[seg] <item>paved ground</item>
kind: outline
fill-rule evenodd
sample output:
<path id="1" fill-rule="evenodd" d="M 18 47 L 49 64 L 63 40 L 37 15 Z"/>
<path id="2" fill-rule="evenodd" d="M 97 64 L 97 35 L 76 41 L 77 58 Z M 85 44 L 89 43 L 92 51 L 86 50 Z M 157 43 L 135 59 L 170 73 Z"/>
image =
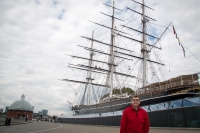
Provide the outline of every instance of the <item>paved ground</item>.
<path id="1" fill-rule="evenodd" d="M 17 125 L 5 126 L 0 126 L 0 133 L 119 133 L 119 127 L 105 126 L 84 125 L 66 124 L 64 123 L 58 124 L 50 122 L 32 122 L 34 123 L 26 124 Z M 200 128 L 199 130 L 191 129 L 169 129 L 151 128 L 149 133 L 200 133 Z"/>

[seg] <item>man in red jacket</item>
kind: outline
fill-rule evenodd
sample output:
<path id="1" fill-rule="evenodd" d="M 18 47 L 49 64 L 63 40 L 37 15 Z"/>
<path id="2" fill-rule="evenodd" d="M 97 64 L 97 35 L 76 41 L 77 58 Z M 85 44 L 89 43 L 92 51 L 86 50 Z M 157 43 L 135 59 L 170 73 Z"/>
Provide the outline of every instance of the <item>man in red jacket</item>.
<path id="1" fill-rule="evenodd" d="M 140 105 L 140 100 L 138 96 L 133 96 L 131 103 L 132 103 L 130 107 L 126 108 L 123 112 L 123 114 L 120 125 L 120 133 L 148 133 L 149 131 L 149 121 L 147 113 L 144 109 L 140 108 L 139 103 Z"/>

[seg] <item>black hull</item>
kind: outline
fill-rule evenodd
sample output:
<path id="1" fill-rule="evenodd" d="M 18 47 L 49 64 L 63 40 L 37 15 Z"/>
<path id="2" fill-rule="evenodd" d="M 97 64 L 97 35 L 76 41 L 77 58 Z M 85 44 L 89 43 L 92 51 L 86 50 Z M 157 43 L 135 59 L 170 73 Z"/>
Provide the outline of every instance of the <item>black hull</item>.
<path id="1" fill-rule="evenodd" d="M 81 106 L 77 108 L 74 108 L 75 113 L 78 114 L 88 114 L 103 113 L 112 112 L 122 110 L 126 108 L 130 105 L 131 97 L 126 98 L 113 101 L 102 103 L 94 105 L 86 106 Z M 142 100 L 151 98 L 151 94 L 146 95 L 140 96 L 141 102 L 142 104 Z M 163 96 L 165 95 L 165 92 L 160 92 L 155 94 L 156 97 Z"/>
<path id="2" fill-rule="evenodd" d="M 75 110 L 75 113 L 78 114 L 99 114 L 104 113 L 117 111 L 122 110 L 130 106 L 131 97 L 129 97 L 129 98 L 117 100 L 116 101 L 108 102 L 96 105 L 92 105 L 87 107 L 87 106 L 82 107 L 80 110 Z M 161 101 L 163 102 L 173 100 L 189 97 L 195 96 L 197 94 L 193 93 L 180 94 L 174 95 L 165 95 L 164 96 L 165 92 L 163 92 L 158 94 L 161 96 L 151 98 L 153 97 L 149 96 L 151 95 L 147 96 L 141 97 L 141 101 L 140 106 L 144 106 L 161 102 Z"/>

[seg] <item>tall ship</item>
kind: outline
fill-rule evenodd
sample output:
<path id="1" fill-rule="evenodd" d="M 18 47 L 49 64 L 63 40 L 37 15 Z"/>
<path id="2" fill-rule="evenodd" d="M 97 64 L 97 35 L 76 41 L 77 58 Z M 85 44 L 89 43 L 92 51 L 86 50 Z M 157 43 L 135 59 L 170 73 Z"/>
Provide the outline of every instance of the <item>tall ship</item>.
<path id="1" fill-rule="evenodd" d="M 185 49 L 183 44 L 180 40 L 172 22 L 165 26 L 161 26 L 157 24 L 155 19 L 151 17 L 149 12 L 155 11 L 145 3 L 145 0 L 138 1 L 132 0 L 133 6 L 134 7 L 128 6 L 123 10 L 118 8 L 114 1 L 111 3 L 102 3 L 109 9 L 109 13 L 100 12 L 107 17 L 107 20 L 102 22 L 88 21 L 92 24 L 97 26 L 98 28 L 92 31 L 90 35 L 82 36 L 82 38 L 87 40 L 87 43 L 77 46 L 84 49 L 85 53 L 77 53 L 77 55 L 72 55 L 68 54 L 72 59 L 69 64 L 68 67 L 73 70 L 75 74 L 69 78 L 60 80 L 65 81 L 70 87 L 74 89 L 75 94 L 74 99 L 68 99 L 73 115 L 71 118 L 63 118 L 63 121 L 75 123 L 85 124 L 83 118 L 91 117 L 94 118 L 99 119 L 111 113 L 106 117 L 115 115 L 120 117 L 122 113 L 117 114 L 129 106 L 132 96 L 137 95 L 140 97 L 141 103 L 140 105 L 147 111 L 165 110 L 171 109 L 176 107 L 180 104 L 175 104 L 172 106 L 170 101 L 182 100 L 181 108 L 184 104 L 183 100 L 189 98 L 195 98 L 197 102 L 192 101 L 192 106 L 200 105 L 200 100 L 198 101 L 200 89 L 199 85 L 200 81 L 200 73 L 187 74 L 174 77 L 169 76 L 166 64 L 162 61 L 163 55 L 162 51 L 166 46 L 168 42 L 166 39 L 167 34 L 171 33 L 177 42 L 177 45 L 180 45 L 179 53 L 185 58 Z M 158 107 L 159 103 L 163 107 Z M 165 106 L 169 106 L 166 109 Z"/>

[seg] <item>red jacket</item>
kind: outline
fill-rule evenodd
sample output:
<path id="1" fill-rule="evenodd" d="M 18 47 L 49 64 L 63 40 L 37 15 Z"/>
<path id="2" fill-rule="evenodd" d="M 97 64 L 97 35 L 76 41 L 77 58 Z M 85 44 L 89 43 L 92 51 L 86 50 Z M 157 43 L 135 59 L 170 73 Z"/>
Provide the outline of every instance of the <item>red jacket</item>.
<path id="1" fill-rule="evenodd" d="M 130 107 L 126 108 L 123 112 L 123 114 L 120 125 L 120 133 L 148 133 L 149 131 L 149 121 L 148 116 L 145 110 L 139 107 L 137 111 L 132 107 L 132 104 Z"/>

